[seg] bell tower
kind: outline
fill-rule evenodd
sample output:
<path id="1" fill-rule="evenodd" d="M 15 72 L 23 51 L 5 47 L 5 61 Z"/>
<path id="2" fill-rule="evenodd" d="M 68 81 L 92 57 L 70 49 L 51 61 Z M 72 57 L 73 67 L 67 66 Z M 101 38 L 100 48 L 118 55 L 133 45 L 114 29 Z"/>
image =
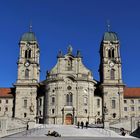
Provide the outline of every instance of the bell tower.
<path id="1" fill-rule="evenodd" d="M 99 69 L 101 86 L 103 98 L 103 109 L 104 115 L 103 113 L 104 119 L 104 120 L 111 121 L 122 118 L 123 108 L 123 91 L 124 85 L 122 79 L 122 66 L 120 52 L 120 43 L 118 37 L 118 36 L 115 32 L 111 32 L 109 31 L 104 33 L 100 48 L 100 67 Z"/>
<path id="2" fill-rule="evenodd" d="M 35 36 L 34 31 L 33 33 L 30 26 L 30 31 L 23 34 L 20 40 L 19 45 L 19 49 L 20 49 L 18 61 L 17 63 L 18 67 L 18 71 L 17 80 L 15 84 L 16 89 L 15 102 L 15 117 L 20 118 L 26 120 L 33 120 L 35 119 L 37 110 L 36 106 L 36 101 L 38 85 L 40 74 L 39 55 L 40 54 L 39 49 L 38 43 Z"/>

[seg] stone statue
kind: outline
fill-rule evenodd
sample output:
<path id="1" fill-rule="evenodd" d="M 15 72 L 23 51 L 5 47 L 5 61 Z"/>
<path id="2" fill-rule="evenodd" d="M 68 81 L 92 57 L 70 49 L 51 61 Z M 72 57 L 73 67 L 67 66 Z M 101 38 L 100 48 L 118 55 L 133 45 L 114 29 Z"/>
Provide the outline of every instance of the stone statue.
<path id="1" fill-rule="evenodd" d="M 58 57 L 59 59 L 59 57 L 63 57 L 63 54 L 61 50 L 59 50 Z"/>
<path id="2" fill-rule="evenodd" d="M 78 49 L 77 52 L 77 57 L 81 57 L 81 53 Z"/>
<path id="3" fill-rule="evenodd" d="M 68 54 L 72 54 L 72 51 L 73 49 L 71 45 L 69 45 L 68 50 Z"/>
<path id="4" fill-rule="evenodd" d="M 34 112 L 34 107 L 33 103 L 31 103 L 30 110 L 30 112 Z"/>

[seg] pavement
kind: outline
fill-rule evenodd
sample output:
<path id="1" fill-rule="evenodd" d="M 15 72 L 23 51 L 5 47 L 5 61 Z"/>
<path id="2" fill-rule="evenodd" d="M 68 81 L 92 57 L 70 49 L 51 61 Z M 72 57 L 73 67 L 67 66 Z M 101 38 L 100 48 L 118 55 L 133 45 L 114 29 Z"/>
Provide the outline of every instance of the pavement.
<path id="1" fill-rule="evenodd" d="M 105 129 L 97 128 L 77 128 L 77 126 L 71 125 L 40 125 L 35 128 L 27 131 L 25 131 L 21 133 L 16 134 L 6 137 L 0 139 L 5 140 L 47 140 L 57 140 L 55 139 L 62 140 L 118 140 L 125 139 L 133 140 L 137 139 L 133 137 L 128 135 L 124 136 L 122 136 L 118 134 L 113 131 Z M 61 137 L 57 137 L 47 136 L 45 135 L 49 132 L 47 131 L 57 131 L 60 135 L 61 133 Z"/>

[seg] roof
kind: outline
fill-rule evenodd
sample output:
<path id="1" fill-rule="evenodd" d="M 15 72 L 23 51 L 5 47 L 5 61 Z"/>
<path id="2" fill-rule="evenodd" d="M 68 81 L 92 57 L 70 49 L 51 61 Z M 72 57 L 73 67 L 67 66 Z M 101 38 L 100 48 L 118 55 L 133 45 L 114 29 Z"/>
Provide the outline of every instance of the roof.
<path id="1" fill-rule="evenodd" d="M 103 37 L 103 41 L 112 41 L 110 42 L 114 41 L 118 41 L 119 39 L 118 40 L 118 35 L 114 32 L 105 32 Z"/>
<path id="2" fill-rule="evenodd" d="M 34 33 L 35 32 L 27 32 L 23 34 L 20 40 L 21 41 L 37 41 L 36 37 Z"/>
<path id="3" fill-rule="evenodd" d="M 0 88 L 0 98 L 4 97 L 8 97 L 9 98 L 13 97 L 13 88 Z"/>
<path id="4" fill-rule="evenodd" d="M 135 98 L 140 97 L 140 87 L 138 88 L 131 88 L 125 87 L 124 90 L 124 98 Z"/>

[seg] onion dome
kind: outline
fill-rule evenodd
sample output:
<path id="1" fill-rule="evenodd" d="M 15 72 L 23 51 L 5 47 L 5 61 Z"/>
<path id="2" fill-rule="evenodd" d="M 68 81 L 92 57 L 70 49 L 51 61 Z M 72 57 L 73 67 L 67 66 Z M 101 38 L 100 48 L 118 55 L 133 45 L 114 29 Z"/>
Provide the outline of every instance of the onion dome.
<path id="1" fill-rule="evenodd" d="M 24 33 L 21 37 L 20 41 L 37 41 L 36 37 L 34 32 L 32 32 L 32 26 L 30 24 L 30 27 L 29 32 Z"/>
<path id="2" fill-rule="evenodd" d="M 112 41 L 110 42 L 114 41 L 118 41 L 119 39 L 118 40 L 118 35 L 114 32 L 112 32 L 108 31 L 110 32 L 105 32 L 103 37 L 103 41 Z"/>
<path id="3" fill-rule="evenodd" d="M 37 41 L 34 33 L 32 32 L 27 32 L 23 34 L 20 40 L 21 41 Z"/>

